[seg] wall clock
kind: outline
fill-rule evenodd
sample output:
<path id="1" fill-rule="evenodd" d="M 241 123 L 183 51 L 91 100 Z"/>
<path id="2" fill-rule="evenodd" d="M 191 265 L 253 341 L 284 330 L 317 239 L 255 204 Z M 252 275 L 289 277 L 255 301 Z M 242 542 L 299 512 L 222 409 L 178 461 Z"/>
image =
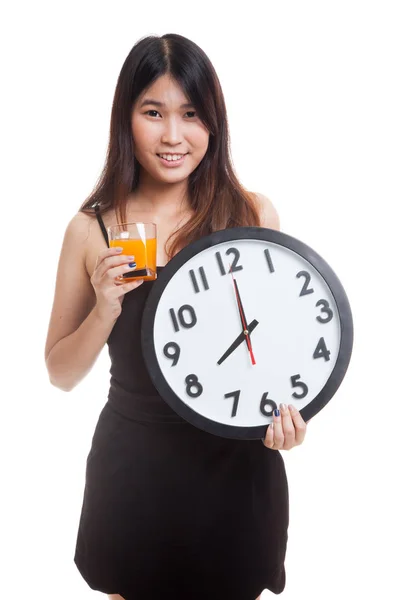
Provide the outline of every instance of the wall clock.
<path id="1" fill-rule="evenodd" d="M 342 284 L 326 261 L 306 244 L 282 232 L 259 227 L 240 227 L 215 232 L 186 246 L 161 270 L 148 296 L 142 319 L 142 347 L 147 368 L 157 390 L 174 411 L 193 425 L 211 433 L 229 438 L 254 439 L 264 437 L 267 426 L 273 421 L 273 411 L 281 402 L 295 404 L 306 422 L 317 414 L 331 399 L 341 384 L 349 364 L 353 345 L 353 324 L 350 306 Z"/>

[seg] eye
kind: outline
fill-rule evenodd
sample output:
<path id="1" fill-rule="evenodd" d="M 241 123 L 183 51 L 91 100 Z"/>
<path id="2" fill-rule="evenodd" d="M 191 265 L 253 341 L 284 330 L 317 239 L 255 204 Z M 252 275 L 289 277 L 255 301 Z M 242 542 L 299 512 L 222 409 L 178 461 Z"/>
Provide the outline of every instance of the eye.
<path id="1" fill-rule="evenodd" d="M 158 115 L 161 116 L 159 112 L 154 109 L 151 109 L 147 111 L 143 114 L 149 115 L 149 116 L 154 118 Z M 196 118 L 197 114 L 195 111 L 189 111 L 185 114 L 191 119 Z"/>
<path id="2" fill-rule="evenodd" d="M 158 111 L 157 111 L 153 109 L 146 111 L 145 114 L 149 114 L 149 116 L 153 116 L 152 117 L 156 115 L 151 115 L 148 113 L 154 113 L 159 114 Z"/>

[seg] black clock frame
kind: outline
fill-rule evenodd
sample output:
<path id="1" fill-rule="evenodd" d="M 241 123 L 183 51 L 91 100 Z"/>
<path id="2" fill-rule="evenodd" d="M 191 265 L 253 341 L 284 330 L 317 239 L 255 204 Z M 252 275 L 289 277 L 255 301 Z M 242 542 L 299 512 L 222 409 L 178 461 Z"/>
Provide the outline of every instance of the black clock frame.
<path id="1" fill-rule="evenodd" d="M 330 289 L 337 305 L 340 322 L 341 336 L 337 360 L 332 372 L 325 385 L 318 395 L 308 405 L 299 411 L 304 420 L 308 421 L 318 413 L 329 401 L 337 391 L 346 373 L 351 358 L 353 343 L 353 320 L 349 302 L 343 287 L 335 273 L 322 257 L 311 248 L 297 239 L 282 232 L 262 227 L 237 227 L 218 231 L 193 242 L 176 254 L 158 274 L 147 299 L 142 317 L 141 341 L 144 360 L 153 383 L 161 396 L 176 413 L 195 426 L 205 431 L 222 437 L 249 440 L 263 437 L 269 424 L 245 427 L 223 424 L 209 419 L 196 412 L 183 402 L 168 384 L 158 363 L 153 336 L 155 316 L 158 304 L 163 292 L 173 275 L 190 259 L 202 251 L 218 244 L 238 240 L 260 240 L 277 244 L 293 251 L 311 264 L 320 274 Z"/>

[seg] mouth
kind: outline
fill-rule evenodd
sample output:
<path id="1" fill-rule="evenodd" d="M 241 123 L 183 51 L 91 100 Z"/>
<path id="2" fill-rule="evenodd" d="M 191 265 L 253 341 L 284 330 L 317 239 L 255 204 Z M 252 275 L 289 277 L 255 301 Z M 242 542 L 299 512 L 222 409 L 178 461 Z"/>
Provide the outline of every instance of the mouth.
<path id="1" fill-rule="evenodd" d="M 173 167 L 181 165 L 184 161 L 185 157 L 188 153 L 182 154 L 177 153 L 175 154 L 170 153 L 166 154 L 163 153 L 159 154 L 157 152 L 157 155 L 164 166 Z"/>

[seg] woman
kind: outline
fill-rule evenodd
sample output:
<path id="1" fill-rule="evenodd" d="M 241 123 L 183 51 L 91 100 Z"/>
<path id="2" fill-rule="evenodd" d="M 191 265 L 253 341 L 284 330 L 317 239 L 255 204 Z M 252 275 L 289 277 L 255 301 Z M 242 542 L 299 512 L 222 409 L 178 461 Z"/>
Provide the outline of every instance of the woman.
<path id="1" fill-rule="evenodd" d="M 74 562 L 90 587 L 108 594 L 111 600 L 148 600 L 163 597 L 190 600 L 256 600 L 265 587 L 277 594 L 284 589 L 288 515 L 288 490 L 284 463 L 278 449 L 289 449 L 303 441 L 307 427 L 298 411 L 282 405 L 263 442 L 219 438 L 194 427 L 175 414 L 157 393 L 146 370 L 140 347 L 140 330 L 143 307 L 153 282 L 137 281 L 120 285 L 115 278 L 132 269 L 133 257 L 122 256 L 115 248 L 108 248 L 106 228 L 116 222 L 149 221 L 157 223 L 157 264 L 159 269 L 186 244 L 219 229 L 248 225 L 280 228 L 277 214 L 268 198 L 246 191 L 237 180 L 230 161 L 227 117 L 222 91 L 211 62 L 197 45 L 180 35 L 168 34 L 161 37 L 150 36 L 139 41 L 126 58 L 118 80 L 112 110 L 109 147 L 105 168 L 96 189 L 67 226 L 60 257 L 55 293 L 46 346 L 46 363 L 52 384 L 68 392 L 89 372 L 106 341 L 111 360 L 109 397 L 99 416 L 86 466 L 86 481 Z"/>

